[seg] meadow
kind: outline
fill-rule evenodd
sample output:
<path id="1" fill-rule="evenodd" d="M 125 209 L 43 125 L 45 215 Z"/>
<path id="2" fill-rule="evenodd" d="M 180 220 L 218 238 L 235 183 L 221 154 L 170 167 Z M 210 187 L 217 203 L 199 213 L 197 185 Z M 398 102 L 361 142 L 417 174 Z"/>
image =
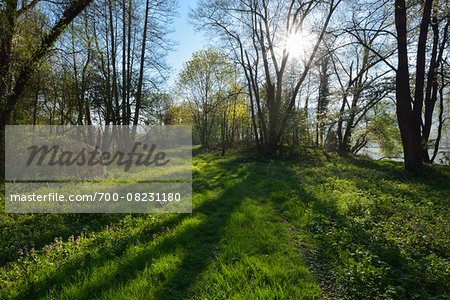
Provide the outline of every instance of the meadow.
<path id="1" fill-rule="evenodd" d="M 427 166 L 424 175 L 410 175 L 405 172 L 401 163 L 340 156 L 320 150 L 306 149 L 277 158 L 257 158 L 252 152 L 240 149 L 223 156 L 218 153 L 199 153 L 193 157 L 193 214 L 0 214 L 0 299 L 240 299 L 443 299 L 449 296 L 449 264 L 450 226 L 449 211 L 450 189 L 450 168 L 443 166 Z M 2 208 L 4 204 L 4 184 L 1 184 Z"/>

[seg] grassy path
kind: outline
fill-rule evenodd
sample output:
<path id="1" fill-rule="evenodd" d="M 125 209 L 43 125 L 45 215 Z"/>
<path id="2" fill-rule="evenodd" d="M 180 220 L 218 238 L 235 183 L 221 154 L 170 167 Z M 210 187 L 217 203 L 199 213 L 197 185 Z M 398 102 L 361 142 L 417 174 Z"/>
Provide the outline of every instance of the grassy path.
<path id="1" fill-rule="evenodd" d="M 293 239 L 287 233 L 287 225 L 279 215 L 273 205 L 266 197 L 272 187 L 263 185 L 267 178 L 264 165 L 258 166 L 254 163 L 242 163 L 238 157 L 222 158 L 205 154 L 194 159 L 194 206 L 192 215 L 162 215 L 153 217 L 138 215 L 124 217 L 95 233 L 86 233 L 72 239 L 53 242 L 51 249 L 46 248 L 24 257 L 12 264 L 17 271 L 8 274 L 5 267 L 2 275 L 3 295 L 12 298 L 103 299 L 172 299 L 191 298 L 206 299 L 225 298 L 250 299 L 313 298 L 318 295 L 318 287 L 303 264 Z"/>
<path id="2" fill-rule="evenodd" d="M 245 153 L 237 153 L 222 157 L 212 154 L 201 154 L 194 158 L 193 214 L 149 215 L 2 215 L 0 219 L 3 240 L 0 267 L 0 298 L 88 299 L 313 299 L 322 297 L 359 299 L 444 298 L 449 293 L 448 276 L 450 174 L 448 168 L 441 167 L 430 169 L 430 175 L 419 177 L 405 177 L 400 164 L 338 157 L 317 153 L 291 160 L 253 160 Z M 51 234 L 63 237 L 49 241 Z"/>

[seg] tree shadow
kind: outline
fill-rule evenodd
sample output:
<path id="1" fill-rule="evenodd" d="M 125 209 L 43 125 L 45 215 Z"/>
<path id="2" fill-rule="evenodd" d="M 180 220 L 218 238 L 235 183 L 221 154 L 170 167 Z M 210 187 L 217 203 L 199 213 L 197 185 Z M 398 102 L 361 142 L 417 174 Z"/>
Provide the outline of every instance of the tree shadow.
<path id="1" fill-rule="evenodd" d="M 80 288 L 77 294 L 77 299 L 89 299 L 112 292 L 136 278 L 146 268 L 150 266 L 152 262 L 182 249 L 185 254 L 175 274 L 169 278 L 163 279 L 158 290 L 158 297 L 163 299 L 172 298 L 181 298 L 189 293 L 191 287 L 198 279 L 200 275 L 207 267 L 213 257 L 214 252 L 222 238 L 223 230 L 232 214 L 240 205 L 245 196 L 243 192 L 249 185 L 246 177 L 232 177 L 233 184 L 227 184 L 222 193 L 210 199 L 207 199 L 194 209 L 192 214 L 180 214 L 164 222 L 156 224 L 144 229 L 144 234 L 138 237 L 134 237 L 115 251 L 102 254 L 94 259 L 88 254 L 71 263 L 61 267 L 51 276 L 36 282 L 16 298 L 37 298 L 46 296 L 50 290 L 54 293 L 60 291 L 74 280 L 81 270 L 85 270 L 88 274 L 119 259 L 119 268 L 104 278 L 91 282 Z M 213 189 L 219 187 L 224 176 L 228 177 L 227 172 L 230 168 L 230 164 L 225 163 L 214 170 L 206 173 L 206 177 L 214 174 L 215 178 L 209 181 L 208 186 L 200 189 Z M 127 247 L 134 246 L 137 239 L 143 244 L 150 244 L 136 256 L 130 259 L 126 258 Z M 149 243 L 154 243 L 152 233 L 159 230 L 162 226 L 171 228 L 172 233 L 158 240 L 158 244 L 153 246 Z M 200 223 L 177 232 L 177 228 L 186 220 L 200 215 L 202 219 Z"/>
<path id="2" fill-rule="evenodd" d="M 305 211 L 312 212 L 307 224 L 303 223 L 298 230 L 308 245 L 302 249 L 304 254 L 304 259 L 308 262 L 312 272 L 321 284 L 324 294 L 332 298 L 347 297 L 355 299 L 380 297 L 384 292 L 385 297 L 392 292 L 400 298 L 411 298 L 414 294 L 414 287 L 423 295 L 443 295 L 442 283 L 432 283 L 433 279 L 427 279 L 425 273 L 426 264 L 419 265 L 419 258 L 412 259 L 400 246 L 395 240 L 388 238 L 389 235 L 372 235 L 373 218 L 366 222 L 357 221 L 352 211 L 343 212 L 334 199 L 319 198 L 307 191 L 299 180 L 294 171 L 283 170 L 287 177 L 298 179 L 290 181 L 290 188 L 296 191 L 300 203 L 298 207 Z M 439 170 L 435 171 L 434 175 L 414 176 L 407 174 L 398 165 L 394 170 L 390 163 L 380 165 L 376 162 L 351 158 L 347 158 L 348 163 L 360 169 L 351 168 L 344 170 L 338 170 L 339 165 L 332 166 L 328 171 L 331 175 L 343 179 L 353 181 L 358 189 L 363 190 L 368 188 L 379 190 L 382 194 L 417 198 L 413 191 L 409 191 L 395 187 L 397 183 L 420 184 L 420 188 L 433 189 L 440 191 L 444 195 L 449 192 L 448 185 L 444 183 L 447 175 Z M 385 211 L 372 209 L 372 213 L 379 214 L 380 226 L 390 217 Z M 434 197 L 433 202 L 438 203 L 449 200 Z M 433 177 L 437 174 L 443 175 L 437 180 Z M 296 220 L 297 215 L 293 214 L 291 221 Z M 316 176 L 325 176 L 329 173 L 321 173 Z M 386 202 L 382 199 L 383 205 L 392 205 Z M 311 166 L 303 166 L 304 171 Z M 358 187 L 358 182 L 366 182 Z M 341 272 L 345 267 L 348 273 Z M 278 203 L 280 208 L 284 203 Z M 357 269 L 363 266 L 366 269 Z M 363 176 L 367 171 L 367 177 Z M 287 210 L 293 210 L 288 206 Z"/>
<path id="3" fill-rule="evenodd" d="M 410 273 L 407 256 L 403 255 L 398 246 L 394 242 L 384 239 L 375 239 L 368 231 L 365 225 L 355 221 L 339 209 L 337 202 L 332 199 L 319 199 L 304 188 L 293 170 L 288 169 L 279 170 L 292 180 L 287 180 L 290 189 L 296 193 L 296 206 L 285 204 L 286 199 L 274 201 L 288 220 L 294 225 L 301 241 L 299 247 L 303 260 L 307 262 L 311 272 L 320 284 L 323 295 L 332 298 L 339 297 L 345 295 L 351 298 L 356 299 L 365 297 L 364 292 L 375 288 L 369 284 L 376 284 L 379 292 L 388 287 L 387 282 L 395 281 L 396 272 Z M 364 256 L 358 257 L 362 252 L 369 257 L 379 257 L 379 263 L 373 263 L 378 268 L 389 266 L 394 272 L 386 272 L 386 278 L 377 279 L 373 281 L 358 281 L 365 276 L 357 273 L 350 275 L 346 279 L 339 270 L 342 266 L 348 266 L 348 253 L 356 260 L 363 260 Z M 352 283 L 350 276 L 357 277 L 362 276 Z M 398 281 L 399 286 L 404 284 Z M 303 219 L 300 223 L 298 218 Z"/>
<path id="4" fill-rule="evenodd" d="M 191 215 L 177 215 L 161 223 L 153 224 L 143 229 L 143 235 L 136 235 L 112 252 L 105 252 L 94 259 L 88 254 L 71 263 L 61 267 L 52 276 L 37 282 L 17 298 L 35 298 L 47 296 L 50 289 L 56 294 L 78 278 L 78 274 L 89 274 L 117 260 L 121 261 L 118 268 L 103 278 L 78 287 L 77 299 L 86 299 L 113 294 L 119 289 L 140 276 L 145 269 L 152 267 L 152 261 L 160 259 L 165 255 L 174 254 L 181 249 L 184 255 L 173 273 L 160 279 L 156 290 L 149 291 L 159 299 L 181 299 L 192 295 L 193 288 L 211 263 L 223 237 L 224 229 L 232 214 L 239 208 L 250 189 L 263 194 L 275 192 L 286 187 L 265 184 L 279 176 L 293 190 L 298 194 L 298 210 L 305 207 L 314 211 L 314 216 L 310 224 L 297 230 L 312 241 L 313 251 L 305 251 L 304 259 L 310 263 L 311 268 L 326 291 L 333 293 L 339 281 L 348 282 L 346 278 L 337 278 L 332 275 L 338 265 L 346 265 L 348 257 L 340 255 L 343 248 L 357 257 L 361 251 L 380 260 L 372 265 L 379 268 L 390 267 L 383 278 L 379 278 L 374 281 L 379 291 L 384 291 L 388 285 L 394 283 L 406 289 L 405 296 L 409 295 L 407 289 L 413 277 L 411 263 L 394 242 L 384 239 L 375 239 L 368 231 L 365 225 L 357 222 L 342 213 L 334 200 L 319 199 L 305 190 L 292 167 L 292 161 L 271 160 L 263 159 L 260 169 L 266 172 L 267 181 L 261 182 L 261 175 L 255 176 L 257 170 L 247 167 L 260 161 L 250 158 L 235 157 L 230 159 L 215 161 L 214 166 L 208 167 L 208 162 L 201 175 L 197 175 L 193 184 L 196 194 L 220 188 L 224 191 L 205 200 L 195 207 Z M 374 170 L 379 173 L 369 180 L 372 185 L 389 174 L 391 180 L 408 181 L 401 173 L 392 175 L 392 168 L 380 166 L 375 162 L 349 158 L 349 163 L 368 172 Z M 159 230 L 161 226 L 170 227 L 173 233 L 161 239 L 158 245 L 153 245 L 152 233 Z M 138 238 L 142 244 L 150 245 L 134 257 L 127 258 L 126 253 Z M 178 230 L 186 220 L 200 216 L 200 221 L 194 225 Z M 271 199 L 282 210 L 291 209 L 283 206 L 289 198 Z M 352 178 L 359 175 L 347 170 L 338 175 L 344 178 Z M 369 287 L 366 282 L 359 282 L 363 297 L 365 288 L 374 290 L 373 286 Z M 401 272 L 410 278 L 403 281 L 395 277 Z M 387 186 L 385 193 L 391 192 Z"/>
<path id="5" fill-rule="evenodd" d="M 403 163 L 389 160 L 378 161 L 370 159 L 362 159 L 355 157 L 347 157 L 346 162 L 359 168 L 378 172 L 385 178 L 401 182 L 422 184 L 440 189 L 449 188 L 448 183 L 450 179 L 450 167 L 435 165 L 434 166 L 428 165 L 424 165 L 424 172 L 419 174 L 409 173 L 404 169 Z"/>
<path id="6" fill-rule="evenodd" d="M 2 240 L 0 244 L 4 249 L 0 254 L 0 267 L 19 258 L 17 250 L 27 247 L 30 251 L 34 244 L 34 249 L 38 251 L 47 245 L 53 243 L 55 238 L 60 237 L 66 240 L 72 235 L 76 236 L 82 233 L 98 232 L 105 229 L 105 227 L 121 220 L 127 216 L 127 214 L 111 214 L 107 215 L 91 214 L 27 214 L 4 214 L 5 221 L 10 225 L 4 225 L 2 229 Z M 48 228 L 54 228 L 51 232 Z M 139 215 L 133 214 L 134 217 Z"/>
<path id="7" fill-rule="evenodd" d="M 438 195 L 427 200 L 427 201 L 440 206 L 446 206 L 450 195 L 450 191 L 448 182 L 450 182 L 450 169 L 443 167 L 428 167 L 427 172 L 423 174 L 408 174 L 403 168 L 403 164 L 392 161 L 377 161 L 348 156 L 346 156 L 335 162 L 331 161 L 326 165 L 322 162 L 319 167 L 321 167 L 320 175 L 323 183 L 328 180 L 326 176 L 345 181 L 350 182 L 360 191 L 369 193 L 368 198 L 372 192 L 379 193 L 401 199 L 407 199 L 421 202 L 423 193 Z M 318 165 L 302 165 L 300 169 L 306 171 Z M 315 175 L 315 170 L 311 170 L 310 176 Z"/>

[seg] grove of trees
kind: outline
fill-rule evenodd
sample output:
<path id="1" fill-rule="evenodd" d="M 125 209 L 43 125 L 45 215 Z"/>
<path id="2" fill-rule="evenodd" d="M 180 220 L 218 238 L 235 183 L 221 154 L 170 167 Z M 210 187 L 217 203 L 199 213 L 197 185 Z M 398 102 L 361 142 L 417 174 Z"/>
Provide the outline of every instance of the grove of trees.
<path id="1" fill-rule="evenodd" d="M 168 38 L 177 6 L 176 0 L 73 0 L 69 1 L 8 0 L 0 2 L 0 107 L 3 150 L 4 126 L 10 124 L 65 124 L 82 125 L 193 124 L 195 138 L 206 150 L 220 149 L 224 155 L 227 148 L 239 143 L 253 143 L 262 155 L 272 154 L 284 147 L 323 147 L 345 154 L 358 154 L 367 146 L 379 145 L 382 157 L 404 158 L 406 171 L 423 172 L 423 163 L 436 162 L 441 142 L 448 134 L 449 98 L 449 40 L 450 3 L 445 0 L 226 0 L 199 0 L 189 16 L 195 28 L 213 41 L 202 50 L 195 52 L 176 75 L 173 86 L 166 86 L 172 71 L 165 61 L 165 57 L 175 44 Z"/>

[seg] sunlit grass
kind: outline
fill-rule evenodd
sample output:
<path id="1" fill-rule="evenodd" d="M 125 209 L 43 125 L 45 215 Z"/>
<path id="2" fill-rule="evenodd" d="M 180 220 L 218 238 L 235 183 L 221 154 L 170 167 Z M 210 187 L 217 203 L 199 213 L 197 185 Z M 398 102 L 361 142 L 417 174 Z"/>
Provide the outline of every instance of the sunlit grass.
<path id="1" fill-rule="evenodd" d="M 326 152 L 310 151 L 297 157 L 278 159 L 257 159 L 249 152 L 237 151 L 224 157 L 214 154 L 199 154 L 193 159 L 193 214 L 100 214 L 96 215 L 68 214 L 4 214 L 0 216 L 1 241 L 0 264 L 0 298 L 14 298 L 141 299 L 179 299 L 184 298 L 205 299 L 226 298 L 249 299 L 310 299 L 322 296 L 336 298 L 444 298 L 448 296 L 449 190 L 450 175 L 447 167 L 430 167 L 427 175 L 410 177 L 402 169 L 401 164 L 340 157 Z"/>

